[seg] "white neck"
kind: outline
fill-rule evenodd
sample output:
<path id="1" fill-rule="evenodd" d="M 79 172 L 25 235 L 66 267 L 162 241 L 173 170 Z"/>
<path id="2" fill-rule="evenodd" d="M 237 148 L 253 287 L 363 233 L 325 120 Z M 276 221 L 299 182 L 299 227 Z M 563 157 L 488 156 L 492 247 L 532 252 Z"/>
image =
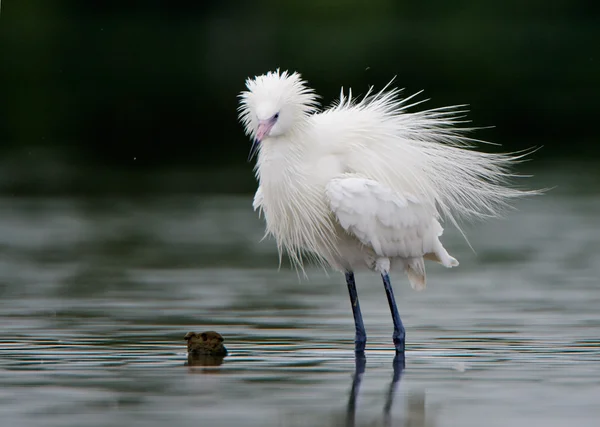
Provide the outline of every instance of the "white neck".
<path id="1" fill-rule="evenodd" d="M 256 169 L 256 173 L 263 193 L 263 210 L 267 224 L 267 232 L 275 237 L 280 248 L 285 248 L 294 263 L 301 265 L 300 252 L 306 250 L 313 253 L 328 254 L 335 252 L 335 231 L 324 196 L 324 183 L 313 173 L 312 160 L 308 155 L 310 151 L 310 138 L 302 137 L 292 137 L 288 136 L 266 139 L 259 153 Z"/>

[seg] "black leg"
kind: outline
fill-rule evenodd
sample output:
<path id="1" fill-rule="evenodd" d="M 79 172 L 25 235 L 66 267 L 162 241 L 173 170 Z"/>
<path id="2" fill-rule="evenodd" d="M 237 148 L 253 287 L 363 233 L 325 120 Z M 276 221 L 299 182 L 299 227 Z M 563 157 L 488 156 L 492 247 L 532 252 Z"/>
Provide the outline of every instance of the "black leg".
<path id="1" fill-rule="evenodd" d="M 355 324 L 355 352 L 360 352 L 364 351 L 366 342 L 366 335 L 359 303 L 353 272 L 346 272 L 345 275 L 349 292 L 352 308 Z"/>
<path id="2" fill-rule="evenodd" d="M 382 277 L 394 325 L 393 341 L 397 353 L 402 353 L 404 356 L 405 346 L 405 330 L 402 323 L 396 304 L 393 292 L 390 281 L 389 274 L 386 272 L 382 273 Z"/>

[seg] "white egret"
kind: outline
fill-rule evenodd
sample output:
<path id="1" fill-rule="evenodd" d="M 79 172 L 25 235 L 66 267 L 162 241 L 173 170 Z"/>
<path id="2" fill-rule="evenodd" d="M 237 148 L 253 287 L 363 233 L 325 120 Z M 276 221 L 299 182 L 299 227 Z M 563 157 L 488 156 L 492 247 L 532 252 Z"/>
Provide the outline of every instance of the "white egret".
<path id="1" fill-rule="evenodd" d="M 247 91 L 240 93 L 240 118 L 246 133 L 253 140 L 250 157 L 258 154 L 255 170 L 259 185 L 254 200 L 254 208 L 263 214 L 266 221 L 266 234 L 276 238 L 280 258 L 286 252 L 294 264 L 302 268 L 304 255 L 311 256 L 324 265 L 345 273 L 355 322 L 355 351 L 364 352 L 366 337 L 353 272 L 364 267 L 378 272 L 382 277 L 394 324 L 393 341 L 397 352 L 405 352 L 405 332 L 395 301 L 389 277 L 392 266 L 406 271 L 411 285 L 416 290 L 424 289 L 426 284 L 424 259 L 435 261 L 449 268 L 458 266 L 458 261 L 450 255 L 439 240 L 443 230 L 440 223 L 444 217 L 458 227 L 457 219 L 496 217 L 515 198 L 538 192 L 519 190 L 506 184 L 511 176 L 510 167 L 521 159 L 523 154 L 491 154 L 473 150 L 476 141 L 463 135 L 467 128 L 460 128 L 459 105 L 408 113 L 410 97 L 401 100 L 399 90 L 386 87 L 378 94 L 371 89 L 359 101 L 341 92 L 340 99 L 328 109 L 319 111 L 316 94 L 298 74 L 277 71 L 246 80 Z"/>

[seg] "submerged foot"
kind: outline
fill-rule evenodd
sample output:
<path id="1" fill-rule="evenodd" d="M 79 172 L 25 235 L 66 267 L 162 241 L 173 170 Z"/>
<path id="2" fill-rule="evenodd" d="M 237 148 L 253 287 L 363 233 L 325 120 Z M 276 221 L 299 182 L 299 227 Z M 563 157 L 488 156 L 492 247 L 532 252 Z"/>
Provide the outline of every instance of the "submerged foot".
<path id="1" fill-rule="evenodd" d="M 396 338 L 394 337 L 393 341 L 395 348 L 397 357 L 398 356 L 402 355 L 400 356 L 404 357 L 405 349 L 405 338 L 404 334 L 402 334 L 402 338 Z"/>
<path id="2" fill-rule="evenodd" d="M 355 352 L 358 356 L 359 353 L 364 353 L 364 352 L 366 345 L 366 337 L 362 337 L 356 336 L 355 339 Z"/>

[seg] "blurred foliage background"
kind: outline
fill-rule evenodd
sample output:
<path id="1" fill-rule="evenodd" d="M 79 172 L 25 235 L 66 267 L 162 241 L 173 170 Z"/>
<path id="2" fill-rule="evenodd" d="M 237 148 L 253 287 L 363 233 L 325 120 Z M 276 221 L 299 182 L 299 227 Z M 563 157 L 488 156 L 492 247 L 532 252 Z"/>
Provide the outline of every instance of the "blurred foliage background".
<path id="1" fill-rule="evenodd" d="M 237 94 L 244 89 L 244 79 L 279 67 L 301 72 L 328 104 L 338 96 L 341 85 L 363 94 L 369 84 L 380 88 L 394 76 L 407 95 L 423 89 L 427 107 L 468 103 L 474 126 L 495 126 L 478 132 L 476 137 L 502 144 L 502 151 L 544 146 L 535 156 L 537 162 L 575 158 L 595 161 L 600 158 L 596 126 L 600 88 L 600 2 L 570 0 L 488 1 L 309 0 L 199 1 L 161 1 L 3 0 L 0 21 L 0 155 L 0 190 L 13 194 L 183 191 L 246 192 L 255 189 L 252 166 L 246 162 L 249 144 L 237 120 Z"/>

